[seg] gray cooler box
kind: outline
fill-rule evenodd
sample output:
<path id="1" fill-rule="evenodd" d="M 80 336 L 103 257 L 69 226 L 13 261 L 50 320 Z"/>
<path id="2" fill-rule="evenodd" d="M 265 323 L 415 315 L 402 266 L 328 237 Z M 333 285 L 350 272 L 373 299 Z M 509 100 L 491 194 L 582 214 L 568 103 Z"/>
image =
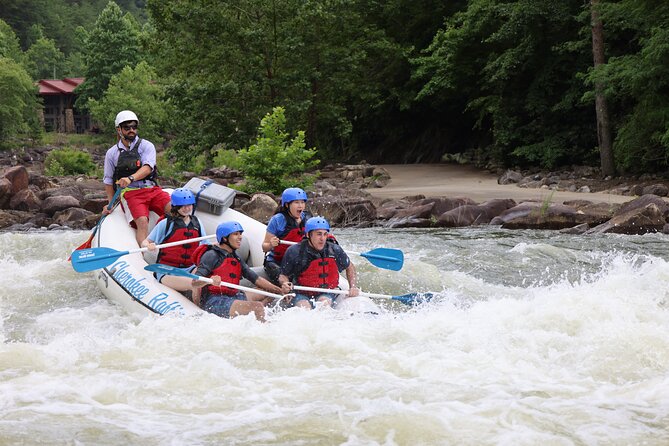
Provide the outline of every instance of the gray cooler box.
<path id="1" fill-rule="evenodd" d="M 199 178 L 192 178 L 183 186 L 189 190 L 196 196 L 197 204 L 196 210 L 209 213 L 216 215 L 220 215 L 233 204 L 236 192 L 235 190 L 218 184 L 210 180 L 206 180 Z"/>

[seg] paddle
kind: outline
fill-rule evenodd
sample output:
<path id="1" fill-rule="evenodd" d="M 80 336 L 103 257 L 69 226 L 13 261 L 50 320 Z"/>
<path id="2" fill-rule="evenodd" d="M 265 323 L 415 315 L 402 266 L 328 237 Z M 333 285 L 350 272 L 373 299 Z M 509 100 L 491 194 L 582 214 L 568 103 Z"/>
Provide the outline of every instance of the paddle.
<path id="1" fill-rule="evenodd" d="M 72 265 L 75 271 L 80 272 L 86 272 L 106 267 L 122 256 L 135 253 L 149 251 L 148 247 L 142 248 L 138 248 L 126 251 L 118 251 L 111 248 L 103 247 L 96 247 L 83 250 L 79 250 L 72 253 Z M 216 234 L 183 240 L 155 246 L 158 249 L 199 241 L 216 237 Z"/>
<path id="2" fill-rule="evenodd" d="M 345 250 L 346 254 L 352 254 L 364 257 L 374 265 L 380 268 L 389 270 L 398 271 L 402 268 L 404 260 L 403 252 L 401 250 L 388 248 L 376 248 L 370 251 L 362 253 L 358 252 Z M 293 245 L 298 243 L 296 242 L 282 240 L 279 242 L 282 244 Z"/>
<path id="3" fill-rule="evenodd" d="M 81 245 L 74 250 L 75 251 L 91 248 L 92 241 L 96 233 L 98 228 L 104 219 L 109 213 L 101 216 L 92 231 L 88 239 Z M 110 211 L 114 206 L 123 188 L 118 187 L 112 199 L 106 208 Z M 71 261 L 72 253 L 68 259 Z"/>
<path id="4" fill-rule="evenodd" d="M 412 293 L 396 296 L 363 292 L 361 291 L 358 295 L 373 298 L 387 299 L 396 300 L 407 305 L 415 305 L 421 303 L 430 301 L 433 297 L 432 293 Z M 348 290 L 318 288 L 314 287 L 309 287 L 294 285 L 293 289 L 300 291 L 308 291 L 326 293 L 330 293 L 346 295 L 348 294 Z"/>
<path id="5" fill-rule="evenodd" d="M 144 269 L 148 271 L 177 276 L 187 277 L 202 281 L 209 283 L 213 283 L 213 279 L 190 273 L 180 268 L 174 267 L 167 265 L 157 263 L 148 265 Z M 255 288 L 247 287 L 240 285 L 221 281 L 221 285 L 243 291 L 246 291 L 263 295 L 277 299 L 282 299 L 287 296 L 292 296 L 290 293 L 284 296 L 266 291 Z"/>

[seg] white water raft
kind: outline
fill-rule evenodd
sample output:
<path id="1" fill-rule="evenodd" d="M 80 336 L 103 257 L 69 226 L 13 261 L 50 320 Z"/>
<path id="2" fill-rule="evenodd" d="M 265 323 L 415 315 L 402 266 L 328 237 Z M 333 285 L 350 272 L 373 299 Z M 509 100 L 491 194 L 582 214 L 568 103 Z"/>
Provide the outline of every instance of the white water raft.
<path id="1" fill-rule="evenodd" d="M 143 253 L 133 253 L 120 257 L 106 267 L 94 272 L 95 279 L 99 288 L 108 299 L 122 306 L 130 313 L 142 318 L 150 314 L 169 315 L 189 315 L 199 313 L 203 311 L 183 294 L 160 283 L 155 279 L 152 273 L 143 268 L 148 264 Z M 263 267 L 264 254 L 261 247 L 266 231 L 266 225 L 228 207 L 232 200 L 227 198 L 217 203 L 198 202 L 196 214 L 208 235 L 214 234 L 219 223 L 226 221 L 238 221 L 244 229 L 242 245 L 237 253 L 254 270 L 265 277 Z M 138 248 L 134 229 L 129 226 L 121 206 L 117 206 L 100 224 L 92 242 L 92 247 L 105 247 L 120 251 L 130 251 Z M 380 308 L 367 297 L 360 296 L 353 298 L 338 298 L 335 304 L 335 309 L 352 313 L 380 313 Z M 211 188 L 230 197 L 234 198 L 234 190 L 214 184 Z M 344 278 L 340 276 L 340 288 L 348 290 L 348 284 Z M 157 215 L 151 213 L 150 230 L 157 220 Z M 187 184 L 202 184 L 203 180 L 195 179 Z M 165 189 L 169 194 L 172 189 Z M 207 199 L 201 195 L 200 200 Z"/>

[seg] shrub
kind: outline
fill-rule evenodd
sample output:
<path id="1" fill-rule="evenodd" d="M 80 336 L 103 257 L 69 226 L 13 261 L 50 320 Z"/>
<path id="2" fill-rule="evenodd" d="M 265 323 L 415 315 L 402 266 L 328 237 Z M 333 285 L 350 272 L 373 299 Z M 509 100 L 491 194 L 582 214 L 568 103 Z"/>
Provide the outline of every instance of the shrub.
<path id="1" fill-rule="evenodd" d="M 45 171 L 46 175 L 57 176 L 83 174 L 90 174 L 95 172 L 97 167 L 89 153 L 72 148 L 64 148 L 51 151 L 47 156 L 45 160 Z"/>
<path id="2" fill-rule="evenodd" d="M 314 158 L 317 149 L 305 149 L 304 131 L 299 131 L 295 137 L 289 141 L 289 136 L 285 129 L 286 125 L 285 110 L 281 107 L 275 107 L 272 113 L 265 116 L 261 121 L 259 132 L 256 143 L 245 149 L 239 150 L 240 169 L 244 175 L 247 183 L 243 188 L 248 192 L 264 191 L 279 194 L 287 187 L 299 187 L 306 188 L 314 183 L 315 176 L 306 172 L 318 164 L 319 160 Z"/>

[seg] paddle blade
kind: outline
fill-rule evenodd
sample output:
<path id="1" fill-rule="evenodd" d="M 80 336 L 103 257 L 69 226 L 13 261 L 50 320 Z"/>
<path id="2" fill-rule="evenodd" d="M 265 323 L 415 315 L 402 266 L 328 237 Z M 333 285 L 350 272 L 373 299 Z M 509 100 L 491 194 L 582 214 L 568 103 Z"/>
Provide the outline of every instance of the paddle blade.
<path id="1" fill-rule="evenodd" d="M 397 249 L 383 248 L 375 248 L 374 250 L 359 254 L 364 257 L 377 267 L 394 271 L 398 271 L 403 267 L 404 259 L 403 251 Z"/>
<path id="2" fill-rule="evenodd" d="M 85 249 L 90 249 L 92 244 L 92 240 L 94 236 L 93 232 L 89 237 L 89 239 L 81 245 L 73 250 L 75 251 L 79 251 Z M 71 261 L 72 257 L 71 253 L 69 257 L 68 256 L 68 261 Z"/>
<path id="3" fill-rule="evenodd" d="M 403 303 L 410 306 L 417 305 L 422 303 L 429 302 L 433 297 L 433 293 L 411 293 L 407 294 L 398 296 L 393 296 L 392 299 Z"/>
<path id="4" fill-rule="evenodd" d="M 146 265 L 144 269 L 148 271 L 163 274 L 170 275 L 187 277 L 197 279 L 200 277 L 187 271 L 183 269 L 171 266 L 158 263 Z"/>
<path id="5" fill-rule="evenodd" d="M 92 248 L 79 250 L 72 252 L 72 265 L 75 271 L 80 272 L 86 272 L 106 267 L 115 261 L 119 257 L 128 253 L 128 251 L 118 251 L 110 248 L 102 247 Z"/>

